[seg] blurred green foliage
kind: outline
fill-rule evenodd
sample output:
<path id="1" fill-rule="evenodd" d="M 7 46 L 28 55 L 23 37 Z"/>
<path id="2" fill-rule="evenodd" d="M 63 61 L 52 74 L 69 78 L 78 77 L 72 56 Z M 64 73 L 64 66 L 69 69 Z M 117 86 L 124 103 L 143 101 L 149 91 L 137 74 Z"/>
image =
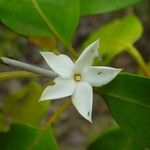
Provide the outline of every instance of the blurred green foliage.
<path id="1" fill-rule="evenodd" d="M 19 58 L 24 57 L 23 55 L 27 50 L 28 49 L 27 46 L 27 40 L 24 38 L 19 36 L 15 33 L 11 31 L 10 31 L 4 27 L 0 25 L 0 56 L 6 56 L 15 58 Z"/>
<path id="2" fill-rule="evenodd" d="M 144 150 L 144 149 L 140 144 L 136 142 L 131 138 L 124 133 L 120 128 L 112 128 L 106 131 L 102 134 L 101 134 L 89 145 L 88 150 Z"/>
<path id="3" fill-rule="evenodd" d="M 42 129 L 33 127 L 25 124 L 16 123 L 12 124 L 10 129 L 9 132 L 5 133 L 0 133 L 0 145 L 1 149 L 5 150 L 9 150 L 11 146 L 11 150 L 28 150 L 30 149 L 39 150 L 43 149 L 41 150 L 57 150 L 58 148 L 55 140 L 54 137 L 52 129 L 50 128 L 43 132 L 43 130 Z"/>
<path id="4" fill-rule="evenodd" d="M 41 121 L 48 111 L 49 106 L 49 102 L 46 102 L 40 103 L 39 100 L 40 97 L 42 92 L 42 88 L 37 82 L 33 81 L 27 85 L 22 88 L 18 91 L 14 93 L 10 93 L 3 101 L 3 105 L 2 109 L 1 114 L 5 116 L 5 118 L 9 118 L 10 122 L 18 121 L 23 122 L 34 125 L 35 126 L 41 126 Z M 0 130 L 4 130 L 2 129 L 0 128 Z"/>
<path id="5" fill-rule="evenodd" d="M 132 15 L 129 15 L 121 19 L 117 19 L 107 24 L 96 31 L 92 34 L 91 34 L 89 38 L 85 41 L 84 46 L 85 47 L 90 44 L 93 40 L 94 41 L 99 38 L 100 40 L 100 51 L 104 57 L 105 56 L 106 56 L 104 61 L 105 64 L 110 62 L 115 56 L 125 50 L 128 50 L 128 47 L 131 46 L 141 37 L 143 29 L 141 23 L 136 16 Z"/>

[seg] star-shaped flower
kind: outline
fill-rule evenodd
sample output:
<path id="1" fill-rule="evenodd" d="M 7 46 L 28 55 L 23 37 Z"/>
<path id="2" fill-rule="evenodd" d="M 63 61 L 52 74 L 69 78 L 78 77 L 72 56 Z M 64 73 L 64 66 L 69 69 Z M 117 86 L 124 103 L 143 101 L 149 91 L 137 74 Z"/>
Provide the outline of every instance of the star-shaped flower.
<path id="1" fill-rule="evenodd" d="M 62 98 L 69 96 L 73 97 L 72 98 L 72 102 L 75 107 L 78 111 L 83 117 L 91 122 L 92 122 L 91 116 L 92 114 L 93 97 L 93 93 L 92 86 L 95 87 L 99 87 L 104 85 L 108 83 L 114 79 L 121 70 L 122 69 L 111 68 L 113 67 L 96 66 L 92 66 L 92 64 L 94 60 L 94 58 L 99 56 L 99 39 L 88 46 L 82 53 L 76 62 L 74 64 L 72 61 L 68 56 L 62 54 L 58 55 L 55 54 L 51 52 L 41 52 L 41 54 L 44 58 L 48 64 L 58 75 L 58 76 L 54 81 L 54 85 L 49 86 L 44 90 L 40 99 L 41 101 L 46 100 L 50 100 Z"/>

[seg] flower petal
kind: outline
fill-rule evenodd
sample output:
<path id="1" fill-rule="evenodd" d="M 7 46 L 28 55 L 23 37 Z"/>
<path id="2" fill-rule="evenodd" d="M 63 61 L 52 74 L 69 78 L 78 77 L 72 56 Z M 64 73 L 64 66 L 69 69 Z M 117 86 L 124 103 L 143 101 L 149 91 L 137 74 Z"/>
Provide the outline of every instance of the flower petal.
<path id="1" fill-rule="evenodd" d="M 99 39 L 97 40 L 88 46 L 82 53 L 78 59 L 75 63 L 75 70 L 78 71 L 82 71 L 83 69 L 84 68 L 88 66 L 91 66 L 94 60 L 94 58 L 99 56 Z"/>
<path id="2" fill-rule="evenodd" d="M 64 79 L 60 77 L 59 77 L 55 79 L 55 84 L 51 86 L 49 86 L 44 90 L 40 99 L 40 101 L 51 99 L 57 99 L 66 97 L 72 95 L 76 87 L 76 85 L 74 81 L 75 80 L 69 79 Z"/>
<path id="3" fill-rule="evenodd" d="M 90 66 L 86 68 L 85 69 L 83 73 L 83 79 L 93 86 L 95 87 L 99 87 L 104 85 L 108 83 L 113 80 L 122 69 L 118 69 L 110 67 L 96 67 L 98 66 L 94 67 Z"/>
<path id="4" fill-rule="evenodd" d="M 74 64 L 71 59 L 67 56 L 62 54 L 58 55 L 55 54 L 51 52 L 40 52 L 41 54 L 44 58 L 50 67 L 57 73 L 62 77 L 65 78 L 69 78 L 71 77 Z"/>
<path id="5" fill-rule="evenodd" d="M 74 105 L 80 114 L 86 119 L 91 122 L 92 122 L 91 116 L 92 114 L 93 98 L 93 93 L 91 85 L 86 82 L 82 81 L 78 83 L 77 82 L 77 86 L 75 91 L 73 95 L 72 96 L 72 101 Z"/>

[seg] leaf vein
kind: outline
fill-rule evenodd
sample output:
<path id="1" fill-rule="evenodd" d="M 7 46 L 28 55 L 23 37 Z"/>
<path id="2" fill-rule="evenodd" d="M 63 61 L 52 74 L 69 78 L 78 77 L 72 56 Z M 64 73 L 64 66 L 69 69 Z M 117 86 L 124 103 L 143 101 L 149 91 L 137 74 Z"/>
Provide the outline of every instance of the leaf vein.
<path id="1" fill-rule="evenodd" d="M 113 97 L 114 97 L 123 101 L 128 102 L 133 104 L 138 105 L 142 107 L 150 109 L 150 106 L 140 103 L 130 98 L 122 96 L 117 95 L 113 93 L 106 93 L 101 91 L 102 95 L 107 95 Z"/>

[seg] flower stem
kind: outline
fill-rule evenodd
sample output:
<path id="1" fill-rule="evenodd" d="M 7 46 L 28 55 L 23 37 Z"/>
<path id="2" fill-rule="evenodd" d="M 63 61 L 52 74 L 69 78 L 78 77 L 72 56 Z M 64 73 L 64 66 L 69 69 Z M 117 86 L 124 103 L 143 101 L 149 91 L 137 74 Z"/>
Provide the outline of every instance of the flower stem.
<path id="1" fill-rule="evenodd" d="M 145 76 L 150 76 L 150 71 L 148 69 L 144 60 L 141 56 L 137 49 L 136 48 L 132 46 L 128 46 L 127 49 L 128 47 L 127 52 L 131 54 L 132 58 L 133 57 L 140 67 L 141 70 Z"/>
<path id="2" fill-rule="evenodd" d="M 47 128 L 57 121 L 57 120 L 61 115 L 62 113 L 68 109 L 71 104 L 71 100 L 66 100 L 68 101 L 65 101 L 63 105 L 52 115 L 44 126 L 44 128 Z"/>
<path id="3" fill-rule="evenodd" d="M 1 59 L 3 62 L 3 63 L 14 66 L 19 68 L 24 69 L 31 72 L 41 75 L 51 78 L 53 78 L 57 77 L 57 74 L 50 70 L 45 69 L 30 65 L 19 61 L 15 60 L 5 57 L 1 57 Z M 24 73 L 26 73 L 25 71 Z M 29 73 L 28 74 L 29 76 Z"/>

